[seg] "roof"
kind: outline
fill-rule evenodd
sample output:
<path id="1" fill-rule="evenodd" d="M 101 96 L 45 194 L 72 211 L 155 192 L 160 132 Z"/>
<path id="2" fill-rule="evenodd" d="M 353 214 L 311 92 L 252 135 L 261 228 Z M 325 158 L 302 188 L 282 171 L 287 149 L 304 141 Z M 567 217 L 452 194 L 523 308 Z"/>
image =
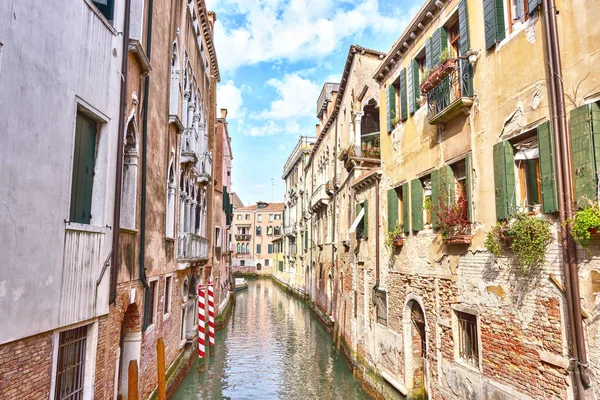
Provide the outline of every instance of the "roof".
<path id="1" fill-rule="evenodd" d="M 353 59 L 356 53 L 367 54 L 381 58 L 385 57 L 385 53 L 376 50 L 370 49 L 357 45 L 351 45 L 349 49 L 337 96 L 333 112 L 328 118 L 323 128 L 318 136 L 314 146 L 313 146 L 307 166 L 311 164 L 312 159 L 320 143 L 323 139 L 333 122 L 337 116 L 342 99 L 348 82 L 348 78 Z"/>
<path id="2" fill-rule="evenodd" d="M 216 52 L 213 41 L 213 30 L 210 26 L 208 15 L 210 13 L 207 9 L 206 5 L 205 0 L 197 0 L 200 17 L 201 26 L 206 40 L 208 51 L 210 56 L 213 73 L 217 83 L 221 81 L 220 73 L 218 64 Z M 216 14 L 212 13 L 214 14 L 214 19 L 216 22 Z"/>
<path id="3" fill-rule="evenodd" d="M 441 10 L 449 0 L 426 0 L 424 5 L 420 9 L 399 38 L 394 44 L 375 72 L 373 78 L 380 83 L 388 76 L 393 67 L 408 51 L 417 41 L 417 40 L 423 33 L 428 25 Z"/>
<path id="4" fill-rule="evenodd" d="M 258 209 L 258 208 L 257 204 L 256 204 L 250 206 L 238 208 L 239 209 L 234 209 L 234 212 L 251 211 L 255 211 L 260 210 L 261 212 L 274 211 L 283 211 L 284 209 L 284 203 L 269 203 L 266 207 Z"/>

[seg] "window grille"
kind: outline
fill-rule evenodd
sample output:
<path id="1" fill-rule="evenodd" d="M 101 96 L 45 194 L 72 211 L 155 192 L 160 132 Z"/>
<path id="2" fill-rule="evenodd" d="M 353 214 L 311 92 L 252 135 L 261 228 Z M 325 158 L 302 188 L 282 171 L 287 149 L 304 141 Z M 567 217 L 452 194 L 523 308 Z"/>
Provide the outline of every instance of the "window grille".
<path id="1" fill-rule="evenodd" d="M 461 359 L 477 367 L 479 366 L 479 350 L 477 328 L 477 317 L 474 315 L 456 311 L 457 315 L 459 328 L 458 338 L 459 346 L 459 355 Z"/>
<path id="2" fill-rule="evenodd" d="M 59 344 L 57 364 L 55 400 L 78 400 L 83 398 L 87 336 L 87 325 L 59 333 Z"/>

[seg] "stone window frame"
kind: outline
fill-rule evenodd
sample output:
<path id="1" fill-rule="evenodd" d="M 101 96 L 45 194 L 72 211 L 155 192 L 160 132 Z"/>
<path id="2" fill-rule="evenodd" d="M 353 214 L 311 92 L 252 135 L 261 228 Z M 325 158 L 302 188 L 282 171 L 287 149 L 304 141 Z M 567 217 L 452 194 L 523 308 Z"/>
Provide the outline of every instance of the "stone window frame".
<path id="1" fill-rule="evenodd" d="M 56 393 L 56 377 L 58 365 L 58 353 L 59 349 L 60 333 L 66 331 L 82 327 L 87 325 L 88 327 L 86 342 L 86 350 L 84 372 L 84 387 L 82 400 L 92 400 L 94 397 L 94 391 L 96 359 L 98 336 L 98 320 L 86 321 L 60 328 L 55 330 L 52 337 L 53 344 L 52 357 L 51 382 L 49 399 L 55 399 Z"/>
<path id="2" fill-rule="evenodd" d="M 165 321 L 170 317 L 172 313 L 172 309 L 173 301 L 172 297 L 174 286 L 175 279 L 174 278 L 174 273 L 165 274 L 165 282 L 163 290 L 163 316 L 162 320 Z M 167 281 L 170 280 L 169 293 L 167 293 Z M 168 304 L 166 308 L 165 304 L 168 300 Z M 165 313 L 165 307 L 166 311 Z"/>
<path id="3" fill-rule="evenodd" d="M 479 310 L 477 308 L 470 306 L 458 304 L 451 305 L 452 312 L 451 319 L 451 323 L 454 346 L 453 347 L 454 362 L 462 367 L 479 374 L 483 373 L 482 365 L 483 363 L 482 356 L 483 350 L 481 332 L 481 318 Z M 459 337 L 459 324 L 457 312 L 468 314 L 475 316 L 477 323 L 477 334 L 478 356 L 478 365 L 476 366 L 469 362 L 461 359 L 458 339 Z"/>
<path id="4" fill-rule="evenodd" d="M 156 283 L 156 287 L 153 293 L 153 298 L 152 300 L 153 304 L 153 308 L 152 323 L 148 325 L 144 333 L 147 334 L 154 330 L 156 328 L 158 320 L 158 293 L 160 286 L 159 276 L 155 276 L 157 277 L 152 277 L 148 278 L 148 285 L 150 286 L 151 284 Z"/>

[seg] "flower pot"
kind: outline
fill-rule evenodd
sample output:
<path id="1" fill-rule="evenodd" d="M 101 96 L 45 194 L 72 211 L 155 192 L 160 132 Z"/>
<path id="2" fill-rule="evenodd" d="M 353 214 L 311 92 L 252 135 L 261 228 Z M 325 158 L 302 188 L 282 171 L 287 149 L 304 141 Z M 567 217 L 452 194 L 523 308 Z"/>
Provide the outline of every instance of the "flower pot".
<path id="1" fill-rule="evenodd" d="M 453 58 L 449 58 L 441 64 L 435 67 L 431 73 L 419 87 L 421 93 L 427 93 L 437 86 L 438 83 L 453 72 L 456 68 L 456 64 L 457 60 Z"/>
<path id="2" fill-rule="evenodd" d="M 444 244 L 457 245 L 465 245 L 470 244 L 472 240 L 472 236 L 470 235 L 454 235 L 454 236 L 447 238 L 443 238 L 442 240 Z"/>
<path id="3" fill-rule="evenodd" d="M 402 237 L 397 237 L 393 239 L 393 244 L 395 247 L 399 247 L 403 246 L 403 244 L 404 242 Z"/>
<path id="4" fill-rule="evenodd" d="M 593 227 L 595 228 L 588 228 L 588 232 L 592 235 L 596 235 L 600 234 L 599 228 L 597 227 Z"/>

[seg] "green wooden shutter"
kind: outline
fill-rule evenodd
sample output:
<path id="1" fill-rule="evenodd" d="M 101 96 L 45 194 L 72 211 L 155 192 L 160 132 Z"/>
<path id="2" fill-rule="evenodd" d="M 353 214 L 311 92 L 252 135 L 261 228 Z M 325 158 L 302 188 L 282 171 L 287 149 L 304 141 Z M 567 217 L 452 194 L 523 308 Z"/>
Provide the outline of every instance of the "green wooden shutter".
<path id="1" fill-rule="evenodd" d="M 514 210 L 516 202 L 514 166 L 514 155 L 512 145 L 506 141 L 495 144 L 493 148 L 494 177 L 495 193 L 496 215 L 498 220 L 502 220 L 507 219 Z"/>
<path id="2" fill-rule="evenodd" d="M 423 187 L 420 179 L 415 179 L 411 181 L 411 207 L 412 231 L 418 231 L 423 229 Z"/>
<path id="3" fill-rule="evenodd" d="M 412 76 L 412 91 L 409 91 L 409 96 L 412 96 L 414 105 L 414 111 L 416 111 L 420 108 L 418 100 L 420 97 L 420 85 L 419 66 L 417 60 L 413 59 L 411 63 L 413 73 Z"/>
<path id="4" fill-rule="evenodd" d="M 97 126 L 96 122 L 82 114 L 78 114 L 76 121 L 76 128 L 72 177 L 70 212 L 70 221 L 85 224 L 89 224 L 91 220 L 91 211 L 96 148 L 96 142 Z"/>
<path id="5" fill-rule="evenodd" d="M 388 190 L 387 194 L 388 216 L 388 232 L 392 231 L 398 223 L 398 198 L 396 190 L 392 188 Z"/>
<path id="6" fill-rule="evenodd" d="M 268 254 L 272 254 L 273 252 L 273 244 L 268 244 Z"/>
<path id="7" fill-rule="evenodd" d="M 358 238 L 364 231 L 364 226 L 363 224 L 359 222 L 357 227 L 356 228 L 356 232 Z M 363 207 L 363 203 L 358 203 L 356 206 L 356 216 L 358 216 Z"/>
<path id="8" fill-rule="evenodd" d="M 407 95 L 406 69 L 402 69 L 400 73 L 400 98 L 401 114 L 401 118 L 403 122 L 408 118 Z"/>
<path id="9" fill-rule="evenodd" d="M 440 34 L 442 30 L 438 29 L 433 32 L 433 34 L 431 40 L 431 64 L 432 68 L 437 65 L 439 64 L 439 58 L 441 51 L 441 38 Z"/>
<path id="10" fill-rule="evenodd" d="M 542 198 L 542 207 L 544 213 L 551 213 L 558 210 L 558 206 L 555 173 L 555 148 L 552 128 L 550 122 L 546 121 L 537 128 L 541 182 Z"/>
<path id="11" fill-rule="evenodd" d="M 461 56 L 465 56 L 470 49 L 470 44 L 467 7 L 466 0 L 461 0 L 458 7 L 459 27 L 459 52 Z M 464 97 L 469 97 L 473 95 L 472 72 L 472 67 L 468 60 L 469 59 L 460 59 L 461 81 L 461 95 Z"/>
<path id="12" fill-rule="evenodd" d="M 403 230 L 406 234 L 410 232 L 409 199 L 410 199 L 409 194 L 409 185 L 407 182 L 402 185 L 402 195 L 403 211 L 402 209 L 403 217 Z"/>
<path id="13" fill-rule="evenodd" d="M 414 93 L 414 74 L 415 70 L 413 64 L 415 60 L 410 60 L 408 65 L 407 72 L 407 87 L 408 109 L 410 115 L 414 114 L 415 110 L 415 102 L 416 104 Z"/>
<path id="14" fill-rule="evenodd" d="M 594 137 L 600 134 L 600 129 L 599 116 L 600 112 L 597 104 L 587 104 L 571 111 L 570 114 L 570 120 L 575 186 L 575 194 L 578 207 L 584 207 L 589 205 L 589 201 L 594 201 L 597 197 L 597 180 L 598 162 L 596 154 L 599 154 L 600 138 Z"/>
<path id="15" fill-rule="evenodd" d="M 504 39 L 505 35 L 504 13 L 503 0 L 483 0 L 484 16 L 484 25 L 486 49 L 489 50 L 497 43 Z"/>
<path id="16" fill-rule="evenodd" d="M 430 69 L 432 68 L 434 64 L 432 61 L 432 37 L 430 37 L 426 40 L 425 47 L 425 68 Z"/>
<path id="17" fill-rule="evenodd" d="M 467 214 L 469 222 L 474 222 L 473 215 L 472 191 L 472 154 L 468 153 L 465 158 L 466 182 L 466 187 L 467 209 Z"/>
<path id="18" fill-rule="evenodd" d="M 389 133 L 393 130 L 392 123 L 391 114 L 391 110 L 390 87 L 393 85 L 389 85 L 386 89 L 386 114 L 387 128 L 387 132 Z"/>
<path id="19" fill-rule="evenodd" d="M 439 184 L 439 170 L 434 170 L 431 174 L 431 216 L 432 226 L 434 229 L 438 228 L 438 218 L 437 213 L 439 209 L 439 203 L 440 205 L 439 199 L 440 195 Z"/>
<path id="20" fill-rule="evenodd" d="M 369 228 L 368 224 L 369 222 L 368 215 L 369 213 L 368 200 L 364 200 L 363 205 L 365 212 L 364 210 L 363 224 L 363 228 L 364 238 L 367 239 L 368 237 L 369 232 Z"/>
<path id="21" fill-rule="evenodd" d="M 386 90 L 387 119 L 387 123 L 388 133 L 390 133 L 393 129 L 393 122 L 396 118 L 396 92 L 395 88 L 393 84 L 389 84 Z"/>

